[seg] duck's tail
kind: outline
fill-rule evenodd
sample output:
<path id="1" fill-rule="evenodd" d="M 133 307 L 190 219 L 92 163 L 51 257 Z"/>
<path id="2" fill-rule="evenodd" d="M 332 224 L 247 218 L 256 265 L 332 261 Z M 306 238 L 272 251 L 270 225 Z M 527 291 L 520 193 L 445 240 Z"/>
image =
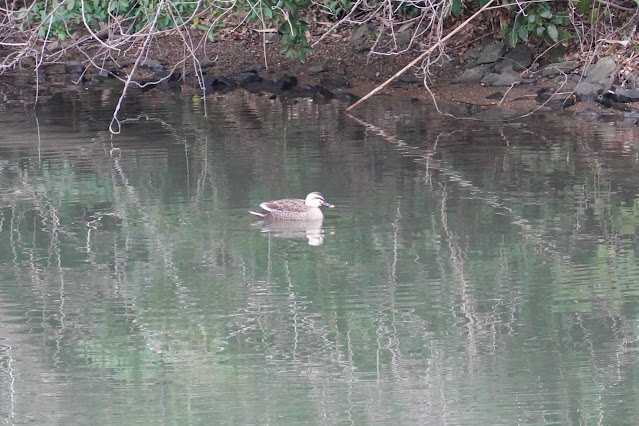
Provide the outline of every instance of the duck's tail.
<path id="1" fill-rule="evenodd" d="M 250 213 L 257 216 L 262 218 L 266 217 L 268 213 L 266 212 L 261 212 L 253 211 L 249 210 L 249 214 Z"/>

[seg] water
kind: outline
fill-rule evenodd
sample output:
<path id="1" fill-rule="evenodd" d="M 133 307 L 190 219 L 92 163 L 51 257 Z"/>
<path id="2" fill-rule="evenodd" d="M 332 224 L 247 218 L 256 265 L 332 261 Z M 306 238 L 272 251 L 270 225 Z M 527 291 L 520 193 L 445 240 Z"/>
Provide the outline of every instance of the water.
<path id="1" fill-rule="evenodd" d="M 371 101 L 349 118 L 342 105 L 272 100 L 238 93 L 208 100 L 152 92 L 126 100 L 121 133 L 111 138 L 106 130 L 117 98 L 103 91 L 53 97 L 33 110 L 1 112 L 0 119 L 0 417 L 6 424 L 158 424 L 291 424 L 295 423 L 414 424 L 626 424 L 636 417 L 639 308 L 638 173 L 637 128 L 630 123 L 607 121 L 591 123 L 570 117 L 536 116 L 518 122 L 490 123 L 445 119 L 420 102 Z M 260 201 L 290 196 L 301 197 L 317 189 L 337 208 L 326 211 L 324 222 L 305 226 L 267 226 L 246 212 Z"/>

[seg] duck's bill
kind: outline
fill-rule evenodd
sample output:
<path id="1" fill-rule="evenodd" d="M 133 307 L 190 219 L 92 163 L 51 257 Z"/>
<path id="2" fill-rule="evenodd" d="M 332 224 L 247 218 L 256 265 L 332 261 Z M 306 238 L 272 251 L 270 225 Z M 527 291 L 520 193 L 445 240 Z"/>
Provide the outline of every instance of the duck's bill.
<path id="1" fill-rule="evenodd" d="M 323 206 L 330 208 L 334 208 L 335 206 L 327 202 L 325 202 L 324 201 Z"/>

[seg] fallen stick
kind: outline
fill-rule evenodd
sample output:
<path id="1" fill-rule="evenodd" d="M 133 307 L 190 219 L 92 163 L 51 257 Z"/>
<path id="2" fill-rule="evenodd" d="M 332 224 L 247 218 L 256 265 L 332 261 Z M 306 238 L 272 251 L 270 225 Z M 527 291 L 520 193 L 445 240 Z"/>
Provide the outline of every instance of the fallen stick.
<path id="1" fill-rule="evenodd" d="M 346 109 L 347 112 L 351 110 L 370 97 L 382 89 L 417 63 L 439 46 L 456 34 L 481 13 L 487 9 L 495 0 L 490 0 L 485 5 L 447 35 L 429 48 L 394 75 L 353 104 Z"/>

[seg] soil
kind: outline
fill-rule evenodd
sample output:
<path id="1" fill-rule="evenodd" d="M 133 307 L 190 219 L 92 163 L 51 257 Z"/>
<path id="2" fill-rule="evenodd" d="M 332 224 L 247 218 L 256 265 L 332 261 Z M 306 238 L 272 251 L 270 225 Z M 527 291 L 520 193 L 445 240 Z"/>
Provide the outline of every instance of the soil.
<path id="1" fill-rule="evenodd" d="M 259 66 L 266 67 L 259 73 L 265 78 L 274 80 L 285 74 L 297 77 L 299 84 L 318 85 L 321 79 L 338 75 L 344 76 L 351 86 L 344 90 L 361 97 L 367 94 L 401 70 L 422 53 L 417 51 L 385 55 L 373 54 L 350 42 L 351 31 L 344 31 L 326 38 L 315 45 L 304 63 L 278 52 L 279 42 L 263 43 L 262 36 L 246 37 L 236 40 L 229 37 L 208 45 L 208 50 L 201 53 L 200 59 L 214 60 L 215 64 L 208 72 L 215 75 L 227 75 Z M 539 108 L 539 104 L 534 100 L 535 92 L 542 87 L 559 90 L 556 96 L 566 98 L 575 86 L 574 82 L 566 82 L 564 86 L 547 82 L 542 85 L 525 85 L 500 88 L 471 84 L 454 84 L 453 80 L 462 72 L 461 67 L 445 70 L 439 66 L 433 66 L 428 80 L 432 96 L 424 86 L 420 68 L 414 67 L 402 74 L 401 81 L 390 84 L 379 93 L 391 97 L 420 99 L 429 102 L 435 101 L 450 106 L 460 105 L 493 108 L 524 113 Z M 179 40 L 165 39 L 158 42 L 154 49 L 159 59 L 166 63 L 173 63 L 183 57 L 183 45 Z M 597 104 L 589 103 L 579 103 L 567 111 L 578 113 Z M 328 71 L 317 74 L 309 74 L 308 70 L 315 65 L 324 65 Z M 504 94 L 503 98 L 487 99 L 490 95 Z M 548 111 L 547 106 L 541 109 Z"/>
<path id="2" fill-rule="evenodd" d="M 325 78 L 340 76 L 349 82 L 350 88 L 340 89 L 361 97 L 365 95 L 399 71 L 421 53 L 416 51 L 399 54 L 374 55 L 361 46 L 350 42 L 351 30 L 344 30 L 326 37 L 315 45 L 304 63 L 279 53 L 279 41 L 265 42 L 260 34 L 250 33 L 240 36 L 234 35 L 221 36 L 215 43 L 209 43 L 197 52 L 198 59 L 213 61 L 214 65 L 206 70 L 209 75 L 222 76 L 258 67 L 264 67 L 259 74 L 266 79 L 275 80 L 285 74 L 297 77 L 299 84 L 316 86 Z M 462 72 L 461 67 L 445 69 L 439 66 L 431 66 L 428 80 L 435 99 L 440 104 L 457 108 L 461 105 L 466 107 L 495 108 L 526 113 L 540 108 L 533 98 L 542 85 L 523 85 L 503 88 L 453 84 L 452 80 Z M 424 86 L 422 77 L 416 77 L 421 70 L 415 67 L 402 75 L 402 81 L 389 85 L 379 93 L 395 97 L 417 99 L 432 102 L 433 97 Z M 182 37 L 168 35 L 154 40 L 146 57 L 160 60 L 168 69 L 186 57 Z M 576 85 L 572 82 L 562 85 L 547 81 L 542 84 L 551 89 L 560 91 L 557 96 L 565 98 Z M 568 114 L 578 113 L 588 108 L 599 108 L 595 103 L 578 103 L 574 107 L 564 110 Z M 70 53 L 60 61 L 76 60 L 82 62 L 86 57 Z M 323 65 L 326 71 L 315 74 L 309 73 L 310 68 L 317 65 Z M 135 58 L 119 57 L 117 61 L 122 63 Z M 64 66 L 61 62 L 57 68 L 59 73 L 64 74 Z M 48 75 L 47 69 L 54 69 L 54 64 L 44 68 Z M 186 61 L 188 73 L 188 64 L 193 63 L 190 59 Z M 96 72 L 90 70 L 87 77 Z M 550 110 L 546 106 L 541 110 Z"/>

